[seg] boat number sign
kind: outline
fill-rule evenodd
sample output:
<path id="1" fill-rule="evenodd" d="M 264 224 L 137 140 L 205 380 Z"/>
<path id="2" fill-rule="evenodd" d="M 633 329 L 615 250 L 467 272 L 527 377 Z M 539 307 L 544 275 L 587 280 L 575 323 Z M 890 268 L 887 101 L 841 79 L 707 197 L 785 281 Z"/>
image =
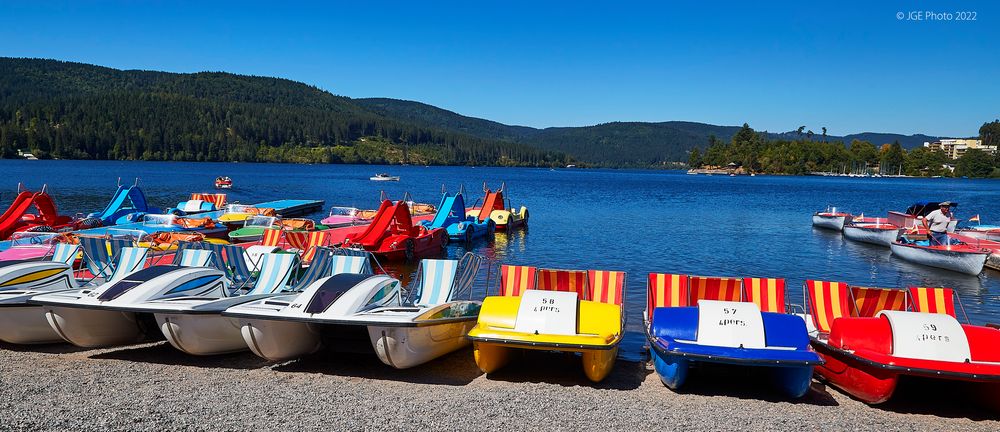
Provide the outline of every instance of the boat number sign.
<path id="1" fill-rule="evenodd" d="M 889 321 L 892 333 L 892 355 L 898 357 L 918 359 L 963 362 L 971 357 L 970 349 L 966 335 L 959 322 L 953 317 L 948 315 L 899 311 L 882 311 L 878 314 Z"/>
<path id="2" fill-rule="evenodd" d="M 574 292 L 559 292 L 536 290 L 528 290 L 522 294 L 514 329 L 515 331 L 534 334 L 576 335 L 578 301 L 578 295 Z"/>
<path id="3" fill-rule="evenodd" d="M 733 302 L 702 300 L 698 302 L 699 316 L 699 324 L 697 338 L 698 344 L 727 347 L 760 348 L 765 347 L 765 342 L 762 319 L 760 311 L 756 304 L 747 302 Z"/>

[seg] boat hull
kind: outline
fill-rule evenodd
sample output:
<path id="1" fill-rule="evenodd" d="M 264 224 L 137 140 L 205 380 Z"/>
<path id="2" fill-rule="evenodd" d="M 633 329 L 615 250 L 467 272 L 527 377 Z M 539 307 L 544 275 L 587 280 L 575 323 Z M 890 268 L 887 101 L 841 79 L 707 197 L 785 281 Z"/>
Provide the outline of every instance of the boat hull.
<path id="1" fill-rule="evenodd" d="M 469 340 L 465 337 L 469 330 L 476 325 L 474 320 L 460 322 L 448 323 L 418 327 L 391 327 L 369 326 L 368 333 L 374 350 L 382 362 L 397 369 L 404 369 L 419 365 L 459 349 L 470 344 Z"/>
<path id="2" fill-rule="evenodd" d="M 895 241 L 899 234 L 899 230 L 895 228 L 891 229 L 879 228 L 860 227 L 848 225 L 843 228 L 843 237 L 856 241 L 888 247 Z"/>
<path id="3" fill-rule="evenodd" d="M 312 324 L 301 322 L 277 320 L 239 319 L 241 335 L 246 345 L 258 356 L 271 361 L 284 361 L 294 359 L 315 352 L 320 349 L 322 342 L 320 332 Z"/>
<path id="4" fill-rule="evenodd" d="M 517 346 L 474 340 L 474 358 L 479 369 L 487 374 L 493 373 L 507 365 L 516 350 L 523 349 L 550 351 L 575 352 L 581 354 L 583 370 L 588 379 L 594 382 L 599 382 L 606 378 L 613 369 L 617 355 L 618 349 L 617 345 L 607 349 L 577 349 L 539 345 L 535 346 L 518 344 Z"/>
<path id="5" fill-rule="evenodd" d="M 890 246 L 893 254 L 905 260 L 920 264 L 949 270 L 970 275 L 978 275 L 982 270 L 990 253 L 984 251 L 980 252 L 934 249 L 911 245 L 906 245 L 893 242 Z"/>
<path id="6" fill-rule="evenodd" d="M 809 365 L 783 366 L 769 366 L 755 365 L 759 371 L 769 374 L 773 385 L 787 395 L 793 398 L 799 398 L 805 395 L 809 390 L 813 373 L 813 366 Z M 654 349 L 652 353 L 654 368 L 664 385 L 675 391 L 681 389 L 685 383 L 689 374 L 691 366 L 699 362 L 679 355 L 674 355 Z M 705 363 L 715 363 L 737 365 L 747 365 L 741 362 L 709 361 Z"/>
<path id="7" fill-rule="evenodd" d="M 33 305 L 20 305 L 16 306 L 9 306 L 0 308 L 0 341 L 16 344 L 38 344 L 64 342 L 62 338 L 55 331 L 49 323 L 41 306 Z"/>
<path id="8" fill-rule="evenodd" d="M 95 348 L 131 344 L 141 341 L 144 335 L 138 319 L 135 313 L 121 311 L 49 306 L 44 306 L 46 320 L 52 328 L 61 338 L 74 345 L 86 348 Z"/>
<path id="9" fill-rule="evenodd" d="M 182 314 L 154 313 L 158 327 L 170 344 L 182 352 L 193 355 L 213 355 L 244 351 L 248 349 L 241 332 L 241 328 L 238 320 L 234 318 L 224 317 L 218 314 Z"/>
<path id="10" fill-rule="evenodd" d="M 813 215 L 812 220 L 812 225 L 818 228 L 829 229 L 831 230 L 842 231 L 849 217 L 847 216 L 833 216 Z"/>
<path id="11" fill-rule="evenodd" d="M 868 404 L 878 404 L 888 401 L 892 396 L 898 384 L 899 374 L 891 371 L 875 368 L 870 368 L 861 362 L 839 356 L 825 344 L 819 343 L 812 344 L 825 363 L 815 368 L 816 374 L 822 379 L 846 392 L 856 398 Z"/>

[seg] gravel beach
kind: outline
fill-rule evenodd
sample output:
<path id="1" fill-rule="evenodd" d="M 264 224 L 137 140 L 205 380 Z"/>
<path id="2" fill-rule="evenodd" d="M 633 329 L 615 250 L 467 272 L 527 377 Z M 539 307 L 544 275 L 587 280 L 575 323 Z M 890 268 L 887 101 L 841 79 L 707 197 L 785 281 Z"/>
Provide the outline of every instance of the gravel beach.
<path id="1" fill-rule="evenodd" d="M 998 431 L 1000 424 L 996 415 L 970 406 L 969 401 L 938 387 L 928 391 L 900 391 L 901 398 L 874 409 L 816 381 L 807 397 L 793 402 L 785 400 L 742 371 L 694 375 L 683 395 L 666 389 L 646 364 L 620 361 L 612 375 L 602 383 L 592 385 L 583 376 L 578 359 L 560 354 L 528 353 L 500 373 L 486 377 L 476 368 L 469 348 L 422 366 L 401 372 L 384 366 L 373 356 L 324 352 L 296 361 L 272 365 L 248 353 L 202 358 L 184 355 L 162 341 L 104 350 L 85 350 L 66 345 L 24 347 L 0 343 L 0 430 L 469 430 L 672 430 L 789 430 L 793 429 L 871 431 L 900 430 Z"/>

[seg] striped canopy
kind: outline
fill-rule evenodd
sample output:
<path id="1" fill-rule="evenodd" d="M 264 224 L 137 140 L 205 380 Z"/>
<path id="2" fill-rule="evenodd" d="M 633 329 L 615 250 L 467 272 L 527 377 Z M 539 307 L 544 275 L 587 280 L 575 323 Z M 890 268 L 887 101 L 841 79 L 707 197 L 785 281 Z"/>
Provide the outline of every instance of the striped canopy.
<path id="1" fill-rule="evenodd" d="M 284 253 L 266 253 L 261 256 L 261 266 L 260 273 L 252 288 L 248 294 L 266 294 L 278 292 L 285 288 L 294 272 L 295 267 L 297 267 L 298 257 L 296 254 Z"/>

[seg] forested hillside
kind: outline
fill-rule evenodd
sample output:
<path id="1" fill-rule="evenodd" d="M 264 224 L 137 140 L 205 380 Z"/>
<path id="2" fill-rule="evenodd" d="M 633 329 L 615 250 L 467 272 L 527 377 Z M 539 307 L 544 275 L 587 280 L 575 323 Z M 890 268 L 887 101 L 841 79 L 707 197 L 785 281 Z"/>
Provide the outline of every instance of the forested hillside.
<path id="1" fill-rule="evenodd" d="M 13 157 L 20 148 L 42 157 L 97 159 L 329 162 L 506 165 L 550 166 L 570 162 L 563 153 L 537 150 L 526 145 L 476 137 L 439 128 L 423 126 L 377 114 L 343 97 L 290 80 L 219 73 L 179 74 L 143 71 L 124 71 L 89 65 L 48 60 L 0 58 L 0 157 Z"/>

